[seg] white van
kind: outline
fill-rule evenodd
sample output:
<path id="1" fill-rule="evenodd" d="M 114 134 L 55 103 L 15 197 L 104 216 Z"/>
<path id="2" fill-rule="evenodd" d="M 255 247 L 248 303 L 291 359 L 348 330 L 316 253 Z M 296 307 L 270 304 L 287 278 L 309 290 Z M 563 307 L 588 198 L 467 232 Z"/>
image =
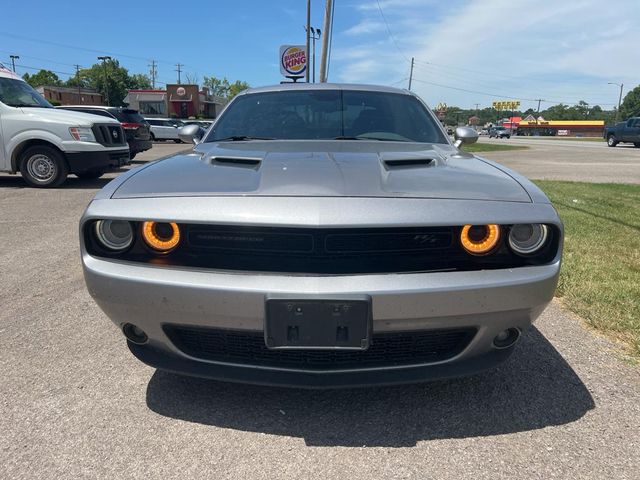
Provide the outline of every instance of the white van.
<path id="1" fill-rule="evenodd" d="M 12 173 L 20 172 L 27 183 L 36 187 L 54 187 L 63 183 L 68 174 L 72 173 L 81 178 L 98 178 L 107 170 L 119 167 L 130 162 L 129 149 L 124 132 L 119 122 L 114 119 L 88 114 L 54 109 L 41 95 L 17 75 L 0 64 L 0 171 Z"/>

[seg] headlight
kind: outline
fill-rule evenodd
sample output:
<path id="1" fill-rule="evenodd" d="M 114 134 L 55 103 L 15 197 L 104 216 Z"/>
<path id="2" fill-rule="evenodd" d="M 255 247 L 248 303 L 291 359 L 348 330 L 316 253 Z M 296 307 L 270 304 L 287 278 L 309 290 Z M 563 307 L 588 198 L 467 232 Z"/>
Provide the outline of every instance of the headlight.
<path id="1" fill-rule="evenodd" d="M 133 243 L 133 230 L 130 223 L 128 221 L 118 220 L 100 220 L 95 223 L 95 234 L 100 243 L 106 248 L 113 251 L 122 251 L 128 248 Z"/>
<path id="2" fill-rule="evenodd" d="M 465 225 L 462 229 L 460 236 L 460 240 L 463 247 L 468 253 L 475 255 L 484 255 L 489 253 L 495 248 L 499 241 L 501 236 L 500 225 L 490 224 L 488 225 Z"/>
<path id="3" fill-rule="evenodd" d="M 176 247 L 180 241 L 180 230 L 177 224 L 172 222 L 170 223 L 148 221 L 143 223 L 142 228 L 142 236 L 147 245 L 158 252 L 163 253 L 167 253 Z"/>
<path id="4" fill-rule="evenodd" d="M 508 241 L 511 248 L 515 253 L 522 255 L 529 255 L 534 253 L 544 246 L 548 237 L 548 226 L 541 224 L 517 224 L 512 226 L 509 235 Z"/>
<path id="5" fill-rule="evenodd" d="M 89 142 L 97 142 L 91 128 L 87 127 L 72 127 L 68 129 L 70 133 L 73 138 L 78 141 Z"/>

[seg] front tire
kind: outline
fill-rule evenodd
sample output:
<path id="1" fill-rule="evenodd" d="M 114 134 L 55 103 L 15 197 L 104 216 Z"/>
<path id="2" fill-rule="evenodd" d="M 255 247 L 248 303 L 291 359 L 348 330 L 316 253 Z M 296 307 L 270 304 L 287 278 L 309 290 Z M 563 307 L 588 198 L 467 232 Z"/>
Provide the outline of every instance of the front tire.
<path id="1" fill-rule="evenodd" d="M 618 143 L 614 135 L 609 135 L 607 138 L 607 145 L 610 147 L 616 147 Z"/>
<path id="2" fill-rule="evenodd" d="M 23 152 L 20 158 L 20 171 L 23 178 L 30 186 L 40 188 L 52 188 L 61 185 L 65 180 L 68 174 L 69 170 L 67 163 L 61 153 L 52 147 L 44 146 L 35 146 L 27 149 Z"/>

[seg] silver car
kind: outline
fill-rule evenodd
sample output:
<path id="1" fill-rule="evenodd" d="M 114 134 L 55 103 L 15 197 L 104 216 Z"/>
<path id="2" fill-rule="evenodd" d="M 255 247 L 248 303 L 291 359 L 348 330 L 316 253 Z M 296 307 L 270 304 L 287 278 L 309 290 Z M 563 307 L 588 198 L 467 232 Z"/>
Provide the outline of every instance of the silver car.
<path id="1" fill-rule="evenodd" d="M 94 197 L 80 221 L 82 261 L 88 291 L 123 334 L 133 354 L 148 365 L 175 372 L 230 381 L 318 388 L 404 383 L 473 373 L 497 365 L 512 353 L 520 336 L 553 298 L 561 262 L 563 226 L 552 204 L 533 183 L 502 166 L 459 150 L 459 145 L 477 140 L 476 131 L 458 127 L 454 145 L 427 106 L 414 93 L 385 87 L 327 84 L 291 84 L 248 90 L 238 95 L 206 132 L 196 125 L 182 128 L 183 139 L 197 142 L 193 152 L 144 165 L 116 178 Z"/>

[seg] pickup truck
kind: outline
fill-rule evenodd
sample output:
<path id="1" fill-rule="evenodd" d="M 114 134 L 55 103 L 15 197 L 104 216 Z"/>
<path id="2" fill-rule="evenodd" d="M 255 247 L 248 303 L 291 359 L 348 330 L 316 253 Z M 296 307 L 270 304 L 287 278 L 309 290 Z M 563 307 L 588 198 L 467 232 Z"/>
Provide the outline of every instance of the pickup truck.
<path id="1" fill-rule="evenodd" d="M 0 172 L 19 173 L 28 184 L 35 187 L 56 187 L 63 183 L 70 172 L 80 178 L 94 179 L 99 177 L 108 170 L 130 163 L 130 154 L 124 130 L 117 120 L 79 112 L 57 110 L 21 78 L 0 64 Z"/>
<path id="2" fill-rule="evenodd" d="M 633 143 L 636 148 L 640 148 L 640 117 L 632 117 L 624 122 L 620 122 L 613 126 L 605 128 L 604 135 L 604 139 L 606 140 L 609 147 L 615 147 L 619 143 L 627 142 L 628 143 Z"/>

